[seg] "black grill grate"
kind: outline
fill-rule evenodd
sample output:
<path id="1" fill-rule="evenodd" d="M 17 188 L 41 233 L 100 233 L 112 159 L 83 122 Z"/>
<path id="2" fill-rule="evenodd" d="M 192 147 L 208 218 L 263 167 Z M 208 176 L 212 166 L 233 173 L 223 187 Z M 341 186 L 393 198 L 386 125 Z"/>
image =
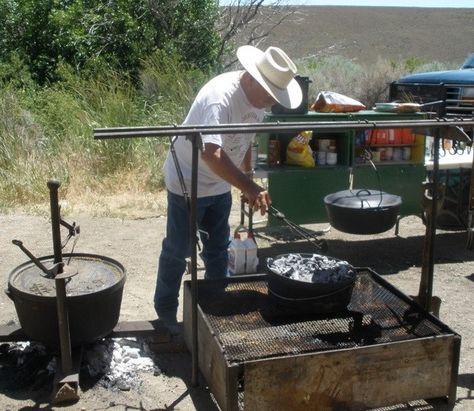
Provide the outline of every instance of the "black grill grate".
<path id="1" fill-rule="evenodd" d="M 400 295 L 381 281 L 379 277 L 368 270 L 359 269 L 348 310 L 328 315 L 304 314 L 280 306 L 267 295 L 267 282 L 261 276 L 254 280 L 230 282 L 225 289 L 212 282 L 200 282 L 199 287 L 199 304 L 213 331 L 219 340 L 228 362 L 234 363 L 277 356 L 293 355 L 302 353 L 355 347 L 439 335 L 446 331 L 441 323 L 435 321 L 409 299 Z"/>

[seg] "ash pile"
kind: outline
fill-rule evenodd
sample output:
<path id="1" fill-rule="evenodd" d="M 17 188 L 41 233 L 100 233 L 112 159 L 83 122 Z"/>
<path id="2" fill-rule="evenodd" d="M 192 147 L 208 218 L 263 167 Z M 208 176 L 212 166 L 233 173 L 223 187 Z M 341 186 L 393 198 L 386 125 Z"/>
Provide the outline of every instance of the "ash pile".
<path id="1" fill-rule="evenodd" d="M 84 347 L 80 372 L 80 383 L 89 387 L 97 385 L 110 389 L 121 390 L 129 390 L 141 386 L 140 372 L 148 372 L 158 376 L 162 373 L 153 360 L 153 353 L 149 348 L 148 341 L 134 338 L 122 338 L 118 339 L 103 339 Z M 11 392 L 23 390 L 39 391 L 52 384 L 57 369 L 60 365 L 60 360 L 56 353 L 49 350 L 41 343 L 31 342 L 19 342 L 0 344 L 0 392 Z"/>

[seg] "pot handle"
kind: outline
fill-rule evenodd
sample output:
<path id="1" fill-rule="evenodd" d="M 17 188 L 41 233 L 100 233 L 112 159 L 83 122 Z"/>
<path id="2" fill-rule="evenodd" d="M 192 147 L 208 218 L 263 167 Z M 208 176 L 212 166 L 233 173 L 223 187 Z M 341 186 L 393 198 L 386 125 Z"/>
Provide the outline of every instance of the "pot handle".
<path id="1" fill-rule="evenodd" d="M 361 189 L 357 191 L 356 196 L 358 196 L 362 193 L 364 192 L 368 194 L 369 195 L 371 194 L 369 190 L 367 189 Z"/>
<path id="2" fill-rule="evenodd" d="M 309 301 L 315 301 L 332 296 L 334 296 L 354 286 L 354 282 L 349 284 L 335 291 L 322 295 L 314 296 L 315 297 L 297 298 L 293 298 L 282 296 L 281 295 L 274 292 L 273 290 L 269 290 L 272 294 L 281 299 L 287 301 L 296 301 L 300 302 L 305 301 L 311 302 Z"/>
<path id="3" fill-rule="evenodd" d="M 365 192 L 369 195 L 371 195 L 371 192 L 367 189 L 361 189 L 357 191 L 356 196 L 358 196 L 363 192 Z M 383 200 L 383 194 L 381 189 L 380 192 L 380 200 L 378 205 L 377 208 L 380 208 L 382 204 Z"/>
<path id="4" fill-rule="evenodd" d="M 4 291 L 8 298 L 9 298 L 13 301 L 14 301 L 13 296 L 10 290 L 9 289 L 5 289 Z"/>
<path id="5" fill-rule="evenodd" d="M 56 263 L 49 269 L 44 266 L 40 261 L 38 258 L 37 258 L 24 246 L 22 241 L 18 240 L 12 240 L 12 243 L 20 248 L 31 260 L 45 275 L 43 275 L 47 278 L 53 278 L 57 275 L 59 270 L 59 266 L 63 264 L 61 263 Z"/>

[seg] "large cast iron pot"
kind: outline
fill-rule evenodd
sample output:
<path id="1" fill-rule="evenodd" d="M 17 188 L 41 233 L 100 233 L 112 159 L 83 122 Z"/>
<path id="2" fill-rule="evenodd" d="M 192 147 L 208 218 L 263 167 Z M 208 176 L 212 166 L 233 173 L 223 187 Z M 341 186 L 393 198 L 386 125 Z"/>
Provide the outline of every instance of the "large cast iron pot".
<path id="1" fill-rule="evenodd" d="M 92 342 L 109 334 L 118 322 L 124 284 L 126 276 L 124 267 L 113 259 L 99 255 L 75 253 L 63 255 L 63 261 L 76 269 L 78 273 L 66 281 L 66 303 L 69 321 L 69 331 L 72 346 L 78 346 L 82 344 Z M 58 320 L 56 298 L 55 280 L 47 277 L 33 262 L 26 262 L 14 269 L 9 276 L 7 295 L 13 300 L 20 324 L 24 332 L 31 340 L 41 342 L 50 347 L 59 347 Z M 48 256 L 37 259 L 47 268 L 52 266 L 54 262 L 54 256 Z"/>
<path id="2" fill-rule="evenodd" d="M 290 278 L 282 274 L 275 269 L 273 265 L 273 261 L 283 258 L 287 258 L 290 254 L 277 255 L 274 259 L 267 259 L 267 265 L 268 273 L 267 277 L 268 283 L 268 292 L 271 299 L 279 305 L 304 313 L 331 313 L 345 310 L 350 301 L 356 277 L 356 272 L 349 264 L 350 274 L 345 278 L 335 282 L 311 282 Z M 298 253 L 293 255 L 299 256 L 303 259 L 315 258 L 320 259 L 325 257 L 317 254 Z M 340 261 L 336 259 L 331 257 L 331 260 Z"/>
<path id="3" fill-rule="evenodd" d="M 352 234 L 373 234 L 385 232 L 393 227 L 396 223 L 402 201 L 400 196 L 395 195 L 376 190 L 364 189 L 355 189 L 351 190 L 346 190 L 327 195 L 324 199 L 324 201 L 330 224 L 335 228 L 340 231 Z"/>

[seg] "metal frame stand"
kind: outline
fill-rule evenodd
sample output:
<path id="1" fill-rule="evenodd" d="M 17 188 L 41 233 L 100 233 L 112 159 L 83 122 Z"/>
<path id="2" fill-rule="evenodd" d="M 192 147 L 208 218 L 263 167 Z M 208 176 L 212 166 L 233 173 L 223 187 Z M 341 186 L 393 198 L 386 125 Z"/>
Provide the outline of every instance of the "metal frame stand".
<path id="1" fill-rule="evenodd" d="M 409 127 L 415 129 L 436 128 L 435 145 L 435 161 L 433 173 L 434 194 L 438 183 L 438 156 L 440 136 L 440 130 L 444 128 L 448 130 L 465 126 L 474 126 L 474 118 L 467 120 L 452 119 L 388 121 L 371 122 L 367 121 L 319 122 L 291 122 L 274 124 L 268 123 L 189 126 L 169 126 L 151 127 L 98 129 L 94 130 L 94 139 L 139 138 L 180 136 L 191 137 L 192 147 L 192 176 L 190 210 L 190 221 L 192 240 L 191 269 L 192 291 L 192 386 L 198 385 L 199 366 L 198 353 L 197 305 L 198 298 L 197 291 L 197 229 L 196 225 L 197 199 L 197 175 L 198 155 L 200 144 L 200 137 L 205 134 L 251 133 L 260 132 L 279 133 L 298 132 L 302 130 L 325 131 L 332 131 L 352 129 L 356 130 L 382 128 L 404 128 Z M 80 357 L 75 350 L 70 349 L 66 303 L 62 300 L 61 287 L 70 272 L 62 273 L 58 272 L 59 276 L 58 310 L 61 339 L 61 368 L 64 375 L 58 376 L 57 394 L 59 399 L 69 397 L 71 387 L 73 397 L 77 394 L 78 386 L 78 374 L 74 372 L 76 362 L 80 363 Z M 427 247 L 423 267 L 426 271 L 425 279 L 420 286 L 422 297 L 427 299 L 423 307 L 430 312 L 433 283 L 434 241 L 436 233 L 436 217 L 437 195 L 433 194 L 430 229 L 426 232 Z M 166 328 L 160 328 L 160 324 L 149 322 L 138 322 L 138 324 L 125 326 L 125 334 L 130 336 L 143 335 L 143 333 L 166 334 Z M 21 329 L 4 326 L 0 328 L 0 341 L 17 341 L 22 339 Z M 59 238 L 53 227 L 53 239 L 56 245 Z M 58 267 L 62 267 L 61 260 L 58 252 Z M 56 189 L 56 183 L 52 183 L 51 192 Z"/>
<path id="2" fill-rule="evenodd" d="M 110 128 L 94 130 L 94 139 L 141 138 L 176 136 L 190 136 L 192 143 L 192 177 L 190 219 L 193 249 L 191 259 L 192 297 L 192 385 L 196 386 L 198 382 L 198 361 L 197 296 L 196 232 L 195 215 L 196 217 L 197 183 L 198 139 L 201 135 L 207 134 L 249 133 L 262 132 L 279 133 L 298 132 L 302 130 L 325 131 L 332 131 L 352 129 L 359 130 L 382 128 L 403 128 L 424 129 L 432 127 L 437 129 L 437 145 L 439 151 L 439 138 L 440 128 L 450 128 L 466 126 L 474 126 L 474 118 L 470 120 L 449 119 L 423 120 L 393 120 L 374 122 L 367 121 L 319 122 L 290 122 L 273 124 L 269 123 L 180 126 L 174 125 L 170 126 L 131 128 Z M 434 237 L 436 233 L 435 225 L 431 224 L 432 228 L 427 238 L 429 237 L 428 257 L 426 261 L 427 268 L 426 283 L 423 287 L 423 294 L 427 297 L 428 302 L 425 308 L 431 309 L 431 298 L 433 282 L 433 267 Z M 436 164 L 434 172 L 437 182 L 438 164 Z M 436 200 L 432 206 L 436 207 Z M 436 210 L 433 216 L 436 217 Z"/>

